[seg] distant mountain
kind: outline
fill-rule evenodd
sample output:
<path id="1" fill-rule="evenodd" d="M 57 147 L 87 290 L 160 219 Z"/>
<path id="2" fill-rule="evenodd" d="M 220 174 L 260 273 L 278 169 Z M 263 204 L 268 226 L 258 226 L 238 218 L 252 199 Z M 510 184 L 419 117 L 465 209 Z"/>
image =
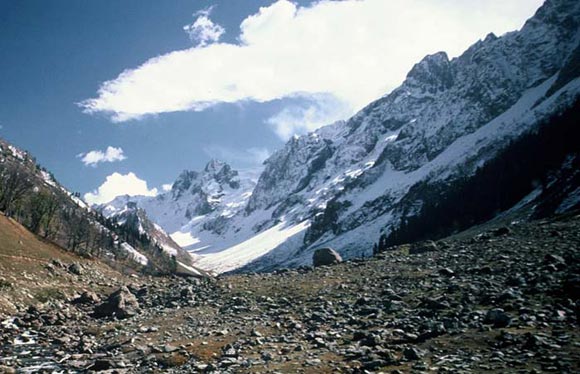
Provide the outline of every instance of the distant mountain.
<path id="1" fill-rule="evenodd" d="M 33 233 L 64 248 L 69 251 L 82 256 L 97 258 L 120 270 L 129 268 L 154 274 L 180 273 L 190 273 L 182 267 L 191 267 L 193 258 L 176 244 L 158 227 L 150 223 L 142 212 L 134 214 L 128 210 L 124 213 L 124 221 L 111 222 L 88 206 L 77 195 L 69 192 L 27 152 L 21 150 L 0 138 L 0 212 L 18 221 Z M 139 222 L 139 227 L 134 226 L 135 222 Z M 132 219 L 133 215 L 139 219 Z M 205 275 L 201 273 L 192 275 Z"/>
<path id="2" fill-rule="evenodd" d="M 511 154 L 507 150 L 528 134 L 539 131 L 541 123 L 548 127 L 554 117 L 575 106 L 580 90 L 579 67 L 580 2 L 572 0 L 548 0 L 520 30 L 499 37 L 492 34 L 474 44 L 460 56 L 450 60 L 444 52 L 429 55 L 413 67 L 400 87 L 369 105 L 347 121 L 338 122 L 303 136 L 296 136 L 268 159 L 255 187 L 248 183 L 236 187 L 230 168 L 212 166 L 200 173 L 184 172 L 175 183 L 171 192 L 152 199 L 141 200 L 137 203 L 159 224 L 200 255 L 199 266 L 221 272 L 235 270 L 266 270 L 310 264 L 313 250 L 322 246 L 332 246 L 345 258 L 368 256 L 381 236 L 384 241 L 415 217 L 420 217 L 449 198 L 447 191 L 457 191 L 491 162 L 501 165 L 496 159 Z M 571 183 L 569 188 L 562 188 L 558 200 L 552 200 L 554 211 L 575 207 L 575 196 L 580 196 Z M 537 187 L 531 180 L 521 183 L 526 185 L 496 205 L 492 215 L 510 207 L 505 204 L 535 191 Z M 500 176 L 496 179 L 485 179 L 490 195 L 510 188 L 499 184 L 510 180 Z M 445 220 L 447 226 L 436 230 L 453 231 L 453 222 L 462 218 L 451 216 Z M 570 175 L 563 163 L 552 170 L 554 175 Z M 491 214 L 486 210 L 470 223 L 475 223 Z M 110 205 L 111 212 L 123 205 L 117 201 Z M 542 131 L 549 136 L 561 136 L 551 131 Z M 571 148 L 568 159 L 575 159 Z M 223 170 L 219 178 L 214 169 Z M 536 174 L 520 174 L 527 178 Z M 456 214 L 472 214 L 459 210 Z M 555 127 L 562 121 L 552 121 Z"/>
<path id="3" fill-rule="evenodd" d="M 114 217 L 127 210 L 131 206 L 137 206 L 145 211 L 152 220 L 166 231 L 170 233 L 173 239 L 182 246 L 194 251 L 204 249 L 208 243 L 221 242 L 224 229 L 228 224 L 230 218 L 243 211 L 254 187 L 256 178 L 249 173 L 241 174 L 225 162 L 211 159 L 202 171 L 183 171 L 174 182 L 170 191 L 155 197 L 137 196 L 121 196 L 108 203 L 100 205 L 97 209 L 107 218 Z"/>

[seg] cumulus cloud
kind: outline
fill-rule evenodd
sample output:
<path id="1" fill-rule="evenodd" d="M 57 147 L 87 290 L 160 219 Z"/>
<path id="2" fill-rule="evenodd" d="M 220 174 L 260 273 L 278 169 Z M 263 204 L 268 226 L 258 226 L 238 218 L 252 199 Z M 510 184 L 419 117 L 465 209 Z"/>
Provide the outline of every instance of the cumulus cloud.
<path id="1" fill-rule="evenodd" d="M 173 185 L 170 183 L 168 184 L 163 184 L 162 186 L 162 190 L 165 192 L 167 192 L 171 190 Z"/>
<path id="2" fill-rule="evenodd" d="M 85 201 L 90 204 L 101 204 L 106 203 L 114 199 L 115 197 L 124 195 L 135 196 L 139 195 L 148 196 L 156 196 L 158 192 L 156 188 L 148 189 L 147 182 L 137 177 L 132 171 L 124 175 L 116 172 L 106 177 L 107 178 L 104 183 L 97 189 L 84 195 Z"/>
<path id="3" fill-rule="evenodd" d="M 262 164 L 271 154 L 269 150 L 265 148 L 253 147 L 245 149 L 239 149 L 218 145 L 209 145 L 203 148 L 204 151 L 209 157 L 225 161 L 237 167 L 242 166 L 257 166 Z"/>
<path id="4" fill-rule="evenodd" d="M 160 113 L 191 110 L 203 110 L 217 103 L 231 103 L 244 100 L 262 102 L 300 95 L 308 97 L 334 97 L 336 101 L 344 104 L 341 109 L 344 118 L 399 85 L 412 65 L 428 54 L 443 50 L 451 56 L 457 56 L 470 45 L 490 32 L 500 34 L 519 28 L 543 0 L 492 0 L 482 1 L 446 0 L 350 0 L 338 1 L 322 0 L 303 8 L 287 0 L 279 0 L 245 19 L 241 24 L 237 43 L 219 43 L 221 32 L 209 18 L 209 11 L 198 15 L 199 27 L 191 27 L 199 44 L 189 49 L 176 51 L 150 59 L 140 66 L 125 71 L 115 79 L 103 83 L 96 97 L 80 103 L 87 113 L 106 112 L 113 121 L 120 122 Z M 284 138 L 291 131 L 318 126 L 324 116 L 313 112 L 327 109 L 323 103 L 300 108 L 290 108 L 269 121 Z M 300 116 L 310 124 L 299 125 Z"/>
<path id="5" fill-rule="evenodd" d="M 183 26 L 183 29 L 189 37 L 191 41 L 195 43 L 198 47 L 202 47 L 208 44 L 217 42 L 225 32 L 225 29 L 221 26 L 213 22 L 209 17 L 214 7 L 212 6 L 192 14 L 197 19 L 191 24 Z"/>
<path id="6" fill-rule="evenodd" d="M 123 151 L 119 146 L 119 148 L 108 146 L 105 151 L 97 150 L 93 150 L 86 153 L 82 153 L 77 155 L 86 166 L 90 166 L 95 167 L 100 163 L 105 162 L 113 162 L 125 160 L 126 158 Z"/>

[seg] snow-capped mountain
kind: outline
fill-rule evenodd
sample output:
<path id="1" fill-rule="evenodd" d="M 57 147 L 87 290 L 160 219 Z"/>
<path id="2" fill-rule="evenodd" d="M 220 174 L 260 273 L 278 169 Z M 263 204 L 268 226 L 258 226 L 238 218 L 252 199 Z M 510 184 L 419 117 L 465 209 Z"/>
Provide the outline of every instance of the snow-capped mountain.
<path id="1" fill-rule="evenodd" d="M 235 177 L 231 169 L 212 162 L 202 173 L 184 172 L 178 179 L 170 192 L 153 199 L 139 200 L 138 204 L 177 241 L 200 254 L 199 266 L 222 272 L 236 269 L 263 270 L 310 263 L 313 249 L 330 245 L 347 258 L 369 255 L 380 234 L 387 234 L 400 225 L 402 218 L 420 213 L 426 198 L 438 198 L 409 192 L 420 183 L 426 186 L 468 178 L 514 140 L 535 129 L 539 123 L 573 105 L 580 92 L 579 66 L 580 2 L 573 0 L 548 0 L 520 30 L 499 37 L 492 34 L 474 44 L 460 56 L 450 60 L 444 52 L 429 55 L 413 67 L 400 87 L 369 105 L 347 121 L 338 122 L 303 136 L 296 136 L 268 159 L 256 185 L 230 183 Z M 122 199 L 103 209 L 113 211 L 123 205 Z"/>
<path id="2" fill-rule="evenodd" d="M 257 178 L 250 172 L 241 174 L 223 161 L 211 160 L 202 171 L 183 171 L 174 182 L 170 191 L 155 197 L 137 196 L 122 196 L 97 208 L 107 217 L 118 217 L 130 207 L 138 207 L 146 211 L 148 217 L 170 234 L 177 244 L 194 252 L 204 248 L 211 242 L 220 241 L 220 237 L 231 218 L 244 209 L 255 185 Z"/>

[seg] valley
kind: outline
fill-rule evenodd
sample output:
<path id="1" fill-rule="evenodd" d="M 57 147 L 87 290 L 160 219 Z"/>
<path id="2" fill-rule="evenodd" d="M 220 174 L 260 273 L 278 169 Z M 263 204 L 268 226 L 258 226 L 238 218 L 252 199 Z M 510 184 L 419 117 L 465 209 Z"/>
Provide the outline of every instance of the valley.
<path id="1" fill-rule="evenodd" d="M 419 372 L 430 371 L 464 373 L 477 372 L 548 372 L 571 373 L 579 371 L 580 353 L 578 328 L 580 281 L 579 255 L 580 215 L 575 213 L 530 223 L 501 222 L 477 228 L 423 247 L 405 245 L 391 248 L 372 258 L 316 268 L 287 269 L 267 274 L 244 274 L 203 280 L 188 278 L 117 277 L 99 281 L 88 271 L 71 278 L 78 288 L 65 290 L 57 297 L 35 307 L 27 308 L 24 302 L 13 317 L 3 316 L 0 331 L 0 372 L 25 371 L 27 366 L 40 365 L 70 372 L 135 373 L 141 372 L 306 373 Z M 119 287 L 126 287 L 127 300 L 134 298 L 137 306 L 134 315 L 126 319 L 91 316 L 97 306 Z M 57 269 L 54 274 L 55 279 L 70 278 L 65 269 Z M 95 296 L 81 296 L 83 288 Z M 49 348 L 50 357 L 41 356 Z M 99 289 L 88 284 L 107 286 Z"/>
<path id="2" fill-rule="evenodd" d="M 128 112 L 86 107 L 117 95 L 118 84 L 133 84 L 164 61 L 232 46 L 218 40 L 225 31 L 209 19 L 213 6 L 193 14 L 215 39 L 159 57 L 100 86 L 97 98 L 77 103 L 87 116 L 102 112 L 115 125 L 93 139 L 75 127 L 77 141 L 87 141 L 122 141 L 127 151 L 112 145 L 78 153 L 76 146 L 43 142 L 40 148 L 56 158 L 53 146 L 76 162 L 78 173 L 56 164 L 75 186 L 86 175 L 106 182 L 82 196 L 68 189 L 28 151 L 0 138 L 0 374 L 25 373 L 273 373 L 545 373 L 579 373 L 580 369 L 580 146 L 580 3 L 576 0 L 547 0 L 519 30 L 497 35 L 491 32 L 454 57 L 435 50 L 415 63 L 401 82 L 348 118 L 321 126 L 303 124 L 303 132 L 287 138 L 277 151 L 253 147 L 241 151 L 200 143 L 205 127 L 190 140 L 178 123 L 220 103 L 213 110 L 215 131 L 255 120 L 248 107 L 262 115 L 278 105 L 285 111 L 303 98 L 302 92 L 280 97 L 202 103 L 178 98 L 192 90 L 180 89 L 175 97 L 158 92 L 146 100 L 128 99 Z M 278 0 L 241 23 L 241 29 L 277 9 L 296 10 L 291 19 L 339 5 L 378 6 L 374 1 L 317 2 L 298 8 L 293 2 Z M 151 184 L 129 171 L 151 166 Z M 128 120 L 154 124 L 147 129 L 119 124 Z M 144 103 L 158 109 L 151 117 L 138 111 Z M 155 149 L 166 137 L 175 143 L 175 149 Z M 237 141 L 236 132 L 220 134 L 220 140 Z M 249 47 L 242 37 L 231 51 Z M 239 86 L 229 83 L 226 91 L 234 96 Z M 182 28 L 191 37 L 197 23 Z M 190 160 L 190 152 L 210 160 Z M 156 86 L 165 80 L 146 78 Z M 235 106 L 237 116 L 224 114 Z M 137 88 L 124 94 L 141 95 Z M 171 74 L 173 84 L 184 83 Z M 272 117 L 261 125 L 273 126 Z"/>

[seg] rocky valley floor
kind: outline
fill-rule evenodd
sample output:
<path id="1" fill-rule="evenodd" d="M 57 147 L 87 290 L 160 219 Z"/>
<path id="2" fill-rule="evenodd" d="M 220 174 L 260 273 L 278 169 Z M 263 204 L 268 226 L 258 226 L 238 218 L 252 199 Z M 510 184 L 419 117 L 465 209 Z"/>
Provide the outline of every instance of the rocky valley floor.
<path id="1" fill-rule="evenodd" d="M 580 313 L 580 215 L 569 215 L 557 219 L 482 229 L 421 246 L 400 246 L 369 259 L 325 267 L 280 271 L 276 273 L 223 276 L 216 280 L 134 277 L 101 277 L 94 271 L 78 271 L 74 280 L 80 286 L 42 304 L 24 308 L 14 314 L 4 313 L 0 327 L 0 372 L 91 372 L 128 373 L 153 372 L 293 373 L 450 372 L 531 373 L 548 372 L 571 373 L 580 371 L 580 332 L 578 328 Z M 71 277 L 70 264 L 48 264 L 54 277 Z"/>

